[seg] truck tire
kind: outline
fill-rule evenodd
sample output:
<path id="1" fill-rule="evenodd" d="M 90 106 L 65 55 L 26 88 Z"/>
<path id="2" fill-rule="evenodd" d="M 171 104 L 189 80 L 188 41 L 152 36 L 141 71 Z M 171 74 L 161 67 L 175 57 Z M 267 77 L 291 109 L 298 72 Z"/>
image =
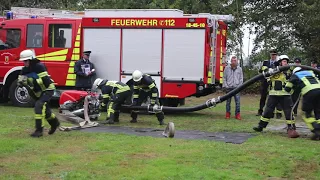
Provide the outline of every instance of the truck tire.
<path id="1" fill-rule="evenodd" d="M 10 100 L 13 104 L 14 106 L 23 107 L 34 107 L 35 103 L 35 101 L 28 93 L 27 89 L 23 87 L 23 88 L 17 86 L 17 80 L 14 80 L 10 86 L 9 93 Z"/>

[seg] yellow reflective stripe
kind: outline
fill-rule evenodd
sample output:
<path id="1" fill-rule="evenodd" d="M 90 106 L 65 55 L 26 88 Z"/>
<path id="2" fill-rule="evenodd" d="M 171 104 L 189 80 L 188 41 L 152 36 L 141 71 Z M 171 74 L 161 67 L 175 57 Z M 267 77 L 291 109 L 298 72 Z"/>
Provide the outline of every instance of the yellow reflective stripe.
<path id="1" fill-rule="evenodd" d="M 69 73 L 74 73 L 74 68 L 73 67 L 69 67 L 68 72 Z"/>
<path id="2" fill-rule="evenodd" d="M 149 89 L 151 89 L 155 87 L 155 84 L 153 83 L 147 87 L 149 87 Z"/>
<path id="3" fill-rule="evenodd" d="M 36 119 L 42 119 L 42 114 L 35 114 L 34 117 Z"/>
<path id="4" fill-rule="evenodd" d="M 314 130 L 314 127 L 312 125 L 313 122 L 316 122 L 316 119 L 314 117 L 306 118 L 305 113 L 303 116 L 303 120 L 307 123 L 306 124 L 310 130 Z"/>
<path id="5" fill-rule="evenodd" d="M 293 120 L 286 120 L 286 123 L 289 124 L 295 124 L 295 121 Z"/>
<path id="6" fill-rule="evenodd" d="M 37 74 L 40 78 L 47 76 L 48 76 L 48 75 L 47 71 L 42 72 Z"/>
<path id="7" fill-rule="evenodd" d="M 133 95 L 133 98 L 139 98 L 139 95 Z"/>
<path id="8" fill-rule="evenodd" d="M 110 97 L 109 94 L 103 94 L 102 97 L 105 98 L 109 98 Z"/>
<path id="9" fill-rule="evenodd" d="M 152 97 L 157 97 L 158 95 L 158 93 L 152 93 Z"/>
<path id="10" fill-rule="evenodd" d="M 275 112 L 278 113 L 282 113 L 282 110 L 280 110 L 276 109 Z"/>
<path id="11" fill-rule="evenodd" d="M 75 63 L 76 62 L 70 62 L 70 66 L 69 64 L 70 67 L 74 67 Z"/>
<path id="12" fill-rule="evenodd" d="M 80 49 L 78 48 L 74 48 L 73 51 L 74 54 L 80 53 Z"/>
<path id="13" fill-rule="evenodd" d="M 110 116 L 110 113 L 114 113 L 114 110 L 112 108 L 113 102 L 110 102 L 108 106 L 107 118 L 111 117 Z"/>
<path id="14" fill-rule="evenodd" d="M 220 71 L 223 71 L 223 66 L 220 66 Z"/>
<path id="15" fill-rule="evenodd" d="M 74 86 L 75 84 L 75 80 L 67 80 L 66 83 L 67 86 Z"/>
<path id="16" fill-rule="evenodd" d="M 36 78 L 37 83 L 40 87 L 42 91 L 46 90 L 46 89 L 41 78 L 37 79 Z"/>
<path id="17" fill-rule="evenodd" d="M 54 119 L 55 118 L 55 114 L 51 113 L 51 116 L 48 118 L 46 119 L 49 121 Z"/>
<path id="18" fill-rule="evenodd" d="M 77 41 L 81 40 L 80 39 L 80 35 L 77 35 L 76 38 Z"/>
<path id="19" fill-rule="evenodd" d="M 67 56 L 65 55 L 61 56 L 58 56 L 46 57 L 42 60 L 47 61 L 65 61 Z"/>
<path id="20" fill-rule="evenodd" d="M 303 95 L 310 91 L 310 90 L 315 89 L 319 89 L 320 88 L 320 84 L 310 84 L 312 85 L 308 85 L 303 88 L 302 87 L 301 94 Z"/>
<path id="21" fill-rule="evenodd" d="M 67 77 L 67 79 L 76 79 L 76 74 L 68 74 Z"/>
<path id="22" fill-rule="evenodd" d="M 46 104 L 46 101 L 43 105 L 42 110 L 42 128 L 44 126 L 45 120 Z"/>
<path id="23" fill-rule="evenodd" d="M 223 78 L 223 72 L 220 72 L 220 77 Z"/>
<path id="24" fill-rule="evenodd" d="M 72 55 L 71 61 L 72 60 L 79 60 L 80 58 L 80 56 L 78 55 Z"/>
<path id="25" fill-rule="evenodd" d="M 139 87 L 137 86 L 133 86 L 134 89 L 139 89 Z"/>
<path id="26" fill-rule="evenodd" d="M 266 66 L 262 66 L 261 70 L 263 71 L 269 68 Z"/>
<path id="27" fill-rule="evenodd" d="M 157 101 L 152 99 L 151 98 L 150 103 L 154 104 L 154 103 Z"/>
<path id="28" fill-rule="evenodd" d="M 290 82 L 287 82 L 286 85 L 286 87 L 292 88 L 293 86 L 294 85 Z"/>
<path id="29" fill-rule="evenodd" d="M 75 42 L 75 47 L 80 47 L 80 42 L 76 41 L 78 42 Z"/>
<path id="30" fill-rule="evenodd" d="M 66 82 L 66 86 L 75 86 L 75 80 L 67 80 Z"/>
<path id="31" fill-rule="evenodd" d="M 44 54 L 36 56 L 37 58 L 46 57 L 46 58 L 50 56 L 54 56 L 67 55 L 68 53 L 68 49 L 64 49 L 62 50 L 56 51 L 49 53 Z"/>
<path id="32" fill-rule="evenodd" d="M 260 120 L 265 122 L 269 122 L 270 119 L 268 118 L 264 118 L 262 115 L 260 119 Z"/>
<path id="33" fill-rule="evenodd" d="M 55 89 L 55 85 L 52 83 L 51 83 L 46 90 L 54 90 Z"/>

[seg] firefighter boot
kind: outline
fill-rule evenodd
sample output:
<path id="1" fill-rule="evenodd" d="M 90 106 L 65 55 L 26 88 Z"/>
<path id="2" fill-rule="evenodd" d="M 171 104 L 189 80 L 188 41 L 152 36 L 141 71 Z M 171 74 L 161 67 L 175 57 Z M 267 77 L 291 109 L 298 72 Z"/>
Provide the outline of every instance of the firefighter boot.
<path id="1" fill-rule="evenodd" d="M 56 117 L 54 119 L 50 120 L 48 120 L 48 124 L 49 123 L 51 127 L 49 131 L 48 132 L 49 135 L 54 134 L 56 130 L 60 125 L 60 123 Z"/>
<path id="2" fill-rule="evenodd" d="M 119 116 L 120 112 L 118 111 L 117 110 L 114 114 L 114 122 L 119 123 Z"/>
<path id="3" fill-rule="evenodd" d="M 162 111 L 161 113 L 157 113 L 156 115 L 159 122 L 159 125 L 164 125 L 164 115 Z"/>
<path id="4" fill-rule="evenodd" d="M 298 138 L 299 136 L 300 135 L 296 132 L 296 128 L 294 123 L 293 125 L 288 125 L 287 132 L 289 138 Z"/>
<path id="5" fill-rule="evenodd" d="M 257 132 L 262 132 L 263 130 L 264 127 L 265 129 L 268 124 L 268 122 L 262 121 L 260 119 L 260 121 L 257 127 L 253 127 L 253 130 Z"/>
<path id="6" fill-rule="evenodd" d="M 226 112 L 226 116 L 225 117 L 226 119 L 230 119 L 230 112 Z"/>
<path id="7" fill-rule="evenodd" d="M 131 113 L 132 121 L 131 119 L 130 123 L 137 123 L 137 115 L 138 117 L 137 112 L 132 111 Z"/>
<path id="8" fill-rule="evenodd" d="M 312 125 L 314 128 L 311 132 L 313 133 L 313 137 L 312 135 L 311 140 L 320 140 L 320 124 L 316 123 L 318 122 L 313 122 Z M 319 121 L 318 119 L 317 121 Z"/>
<path id="9" fill-rule="evenodd" d="M 35 121 L 36 125 L 36 129 L 35 132 L 34 132 L 29 136 L 34 137 L 39 137 L 43 136 L 43 133 L 42 120 L 37 120 Z"/>

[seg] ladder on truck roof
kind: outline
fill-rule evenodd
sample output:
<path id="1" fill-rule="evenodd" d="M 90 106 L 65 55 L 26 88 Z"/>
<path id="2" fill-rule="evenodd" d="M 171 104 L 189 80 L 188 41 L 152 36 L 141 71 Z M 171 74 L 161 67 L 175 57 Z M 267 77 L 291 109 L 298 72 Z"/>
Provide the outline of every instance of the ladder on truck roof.
<path id="1" fill-rule="evenodd" d="M 33 17 L 46 18 L 65 18 L 80 19 L 83 17 L 84 13 L 83 11 L 73 11 L 65 10 L 49 9 L 37 8 L 17 7 L 11 7 L 11 10 L 7 10 L 3 12 L 6 12 L 4 13 L 11 12 L 13 16 L 13 19 L 29 18 Z"/>
<path id="2" fill-rule="evenodd" d="M 191 14 L 184 14 L 183 10 L 175 9 L 86 9 L 84 12 L 84 16 L 87 17 L 183 17 L 187 16 L 194 17 L 206 17 L 213 20 L 218 20 L 227 21 L 229 22 L 234 20 L 234 18 L 231 14 L 229 15 L 220 15 L 207 13 Z"/>

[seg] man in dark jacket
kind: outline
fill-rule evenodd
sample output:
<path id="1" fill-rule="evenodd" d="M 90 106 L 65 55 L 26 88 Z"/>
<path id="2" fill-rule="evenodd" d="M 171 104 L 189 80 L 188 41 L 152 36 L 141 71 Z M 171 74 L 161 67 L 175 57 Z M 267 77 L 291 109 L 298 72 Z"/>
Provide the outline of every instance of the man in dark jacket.
<path id="1" fill-rule="evenodd" d="M 75 86 L 77 90 L 82 90 L 91 89 L 92 85 L 92 76 L 95 75 L 95 71 L 93 63 L 90 62 L 89 59 L 91 52 L 92 51 L 85 51 L 84 50 L 82 59 L 78 60 L 75 64 L 74 68 L 74 72 L 76 75 L 76 82 Z"/>
<path id="2" fill-rule="evenodd" d="M 261 116 L 263 112 L 263 109 L 265 105 L 268 94 L 268 87 L 269 85 L 266 79 L 263 79 L 261 80 L 260 93 L 261 94 L 259 108 L 257 116 Z M 264 60 L 263 64 L 260 70 L 259 69 L 259 73 L 261 73 L 266 70 L 270 68 L 274 68 L 279 65 L 277 61 L 277 51 L 275 50 L 271 50 L 270 53 L 271 59 L 269 60 Z M 280 105 L 277 105 L 276 110 L 276 114 L 279 119 L 281 118 L 281 109 Z"/>

